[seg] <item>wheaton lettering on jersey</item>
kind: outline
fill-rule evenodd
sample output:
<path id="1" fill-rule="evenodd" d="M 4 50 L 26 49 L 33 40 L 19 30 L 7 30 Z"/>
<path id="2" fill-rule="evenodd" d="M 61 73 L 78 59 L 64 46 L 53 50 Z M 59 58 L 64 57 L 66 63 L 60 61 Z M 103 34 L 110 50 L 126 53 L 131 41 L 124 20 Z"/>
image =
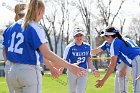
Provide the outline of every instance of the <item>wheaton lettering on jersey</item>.
<path id="1" fill-rule="evenodd" d="M 75 56 L 85 56 L 89 55 L 89 51 L 83 52 L 77 52 L 73 51 L 72 54 Z"/>

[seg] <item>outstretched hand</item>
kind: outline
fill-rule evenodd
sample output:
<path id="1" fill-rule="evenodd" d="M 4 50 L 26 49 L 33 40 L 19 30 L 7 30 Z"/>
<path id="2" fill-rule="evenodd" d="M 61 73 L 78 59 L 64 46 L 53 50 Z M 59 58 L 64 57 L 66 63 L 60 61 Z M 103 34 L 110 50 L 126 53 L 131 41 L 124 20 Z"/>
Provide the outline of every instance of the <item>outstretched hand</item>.
<path id="1" fill-rule="evenodd" d="M 120 75 L 121 77 L 125 77 L 126 75 L 126 68 L 125 70 L 124 68 L 120 70 Z"/>
<path id="2" fill-rule="evenodd" d="M 77 76 L 79 77 L 84 76 L 85 76 L 86 72 L 86 69 L 79 67 L 78 66 L 74 64 L 70 64 L 69 68 L 68 68 L 70 72 L 71 72 Z"/>
<path id="3" fill-rule="evenodd" d="M 93 73 L 95 77 L 100 77 L 100 72 L 97 70 L 96 69 Z"/>
<path id="4" fill-rule="evenodd" d="M 140 78 L 140 74 L 138 77 L 137 76 L 135 80 L 139 80 Z"/>
<path id="5" fill-rule="evenodd" d="M 60 67 L 62 68 L 59 68 L 59 74 L 61 75 L 63 73 L 64 67 Z"/>
<path id="6" fill-rule="evenodd" d="M 82 62 L 76 62 L 78 63 L 74 63 L 72 64 L 77 66 Z"/>
<path id="7" fill-rule="evenodd" d="M 51 69 L 50 68 L 51 75 L 54 77 L 52 78 L 57 78 L 61 75 L 60 70 L 54 67 Z"/>
<path id="8" fill-rule="evenodd" d="M 95 82 L 97 82 L 95 86 L 98 88 L 100 88 L 104 85 L 104 81 L 102 80 L 98 80 Z"/>

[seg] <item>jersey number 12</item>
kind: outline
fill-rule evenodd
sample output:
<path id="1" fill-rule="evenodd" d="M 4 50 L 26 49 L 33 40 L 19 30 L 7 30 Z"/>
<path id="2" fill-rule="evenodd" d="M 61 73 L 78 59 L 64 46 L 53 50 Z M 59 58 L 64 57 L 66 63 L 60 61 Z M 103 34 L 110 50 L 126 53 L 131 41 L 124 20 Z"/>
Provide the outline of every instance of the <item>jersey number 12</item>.
<path id="1" fill-rule="evenodd" d="M 12 35 L 12 38 L 11 43 L 9 48 L 8 46 L 8 51 L 13 52 L 20 54 L 22 54 L 23 50 L 23 48 L 19 48 L 19 45 L 23 43 L 24 39 L 24 37 L 22 33 L 18 33 L 17 36 L 15 31 Z M 19 40 L 15 43 L 15 38 Z"/>

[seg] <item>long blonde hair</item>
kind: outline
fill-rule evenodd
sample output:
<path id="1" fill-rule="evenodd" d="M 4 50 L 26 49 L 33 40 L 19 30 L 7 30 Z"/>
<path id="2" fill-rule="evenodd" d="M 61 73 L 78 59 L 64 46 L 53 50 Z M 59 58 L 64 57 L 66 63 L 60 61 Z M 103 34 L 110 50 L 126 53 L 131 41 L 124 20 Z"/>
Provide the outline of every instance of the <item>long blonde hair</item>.
<path id="1" fill-rule="evenodd" d="M 24 18 L 25 12 L 26 11 L 24 11 L 26 7 L 26 4 L 16 4 L 15 9 L 15 21 L 16 21 L 22 18 L 23 16 Z"/>
<path id="2" fill-rule="evenodd" d="M 33 20 L 35 21 L 36 19 L 38 9 L 45 9 L 45 6 L 43 1 L 41 0 L 30 0 L 28 7 L 27 12 L 25 15 L 22 25 L 22 28 L 25 28 L 27 25 L 27 23 Z"/>

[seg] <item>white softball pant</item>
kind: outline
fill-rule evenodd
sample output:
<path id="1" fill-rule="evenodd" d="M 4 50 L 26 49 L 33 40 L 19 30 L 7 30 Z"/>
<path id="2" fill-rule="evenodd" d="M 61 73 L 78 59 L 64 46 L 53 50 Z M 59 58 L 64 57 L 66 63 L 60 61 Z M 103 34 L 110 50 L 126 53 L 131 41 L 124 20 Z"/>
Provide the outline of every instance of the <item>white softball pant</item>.
<path id="1" fill-rule="evenodd" d="M 140 55 L 139 55 L 137 56 L 136 56 L 134 60 L 132 62 L 132 69 L 133 83 L 133 93 L 140 93 L 140 78 L 139 80 L 135 80 L 137 76 L 138 77 L 140 74 Z"/>
<path id="2" fill-rule="evenodd" d="M 88 76 L 88 70 L 85 76 L 79 77 L 78 77 L 69 71 L 67 73 L 68 83 L 69 89 L 69 93 L 85 93 L 86 88 L 87 84 Z"/>
<path id="3" fill-rule="evenodd" d="M 113 82 L 115 82 L 114 87 L 114 93 L 128 93 L 128 83 L 129 77 L 131 73 L 131 67 L 127 67 L 126 72 L 126 76 L 125 77 L 121 77 L 120 74 L 121 69 L 123 68 L 125 64 L 122 62 L 119 64 L 118 63 L 116 69 L 117 69 L 115 77 L 115 81 Z"/>
<path id="4" fill-rule="evenodd" d="M 9 80 L 9 72 L 12 65 L 12 63 L 8 60 L 7 60 L 5 65 L 5 69 L 4 67 L 6 81 L 8 88 L 9 93 L 15 93 L 13 88 Z"/>
<path id="5" fill-rule="evenodd" d="M 13 64 L 9 73 L 9 80 L 14 89 L 15 93 L 41 93 L 42 79 L 41 71 L 40 70 L 40 66 L 30 65 L 25 64 L 13 63 Z"/>

